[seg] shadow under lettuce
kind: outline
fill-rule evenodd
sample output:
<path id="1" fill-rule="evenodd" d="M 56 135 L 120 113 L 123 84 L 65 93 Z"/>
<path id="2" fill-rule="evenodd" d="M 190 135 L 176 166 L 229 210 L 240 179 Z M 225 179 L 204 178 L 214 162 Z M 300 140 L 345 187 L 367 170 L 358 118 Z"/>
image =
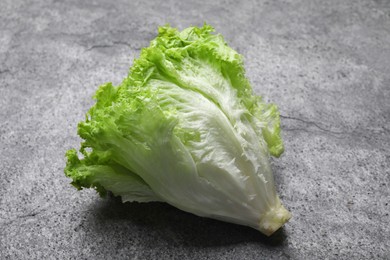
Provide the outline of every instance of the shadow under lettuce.
<path id="1" fill-rule="evenodd" d="M 285 244 L 286 236 L 283 228 L 279 230 L 271 236 L 267 237 L 254 229 L 247 227 L 196 216 L 192 214 L 181 211 L 165 203 L 156 202 L 146 203 L 124 203 L 118 198 L 108 196 L 106 199 L 97 199 L 96 201 L 87 212 L 81 227 L 85 233 L 86 246 L 90 246 L 95 245 L 93 250 L 103 250 L 99 255 L 108 255 L 110 251 L 123 252 L 143 248 L 147 249 L 170 248 L 201 248 L 216 247 L 250 243 L 255 245 L 260 248 L 266 249 L 277 250 Z M 102 243 L 111 248 L 96 248 L 96 243 Z"/>

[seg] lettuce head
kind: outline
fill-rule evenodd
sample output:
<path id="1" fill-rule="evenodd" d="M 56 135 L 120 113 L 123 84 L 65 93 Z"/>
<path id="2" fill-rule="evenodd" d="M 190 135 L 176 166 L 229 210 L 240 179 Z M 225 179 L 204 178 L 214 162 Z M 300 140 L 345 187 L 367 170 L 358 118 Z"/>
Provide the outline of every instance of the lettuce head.
<path id="1" fill-rule="evenodd" d="M 109 83 L 101 86 L 94 96 L 96 102 L 87 113 L 85 120 L 78 124 L 78 133 L 83 140 L 79 151 L 72 149 L 66 153 L 67 161 L 65 174 L 73 180 L 72 184 L 77 188 L 94 188 L 103 196 L 109 191 L 123 200 L 140 202 L 161 201 L 196 215 L 249 226 L 269 236 L 283 225 L 292 216 L 282 205 L 276 192 L 269 159 L 270 155 L 277 157 L 284 151 L 280 133 L 280 121 L 277 106 L 266 103 L 254 93 L 245 74 L 242 56 L 228 46 L 221 35 L 213 33 L 213 28 L 207 24 L 202 27 L 191 27 L 182 31 L 166 26 L 159 28 L 158 35 L 134 62 L 128 75 L 118 87 Z"/>

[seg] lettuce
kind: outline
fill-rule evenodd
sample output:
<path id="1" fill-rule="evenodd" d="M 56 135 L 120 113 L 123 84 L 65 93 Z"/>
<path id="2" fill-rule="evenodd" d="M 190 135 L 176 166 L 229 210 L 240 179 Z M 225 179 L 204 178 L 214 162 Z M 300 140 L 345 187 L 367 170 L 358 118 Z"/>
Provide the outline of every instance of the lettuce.
<path id="1" fill-rule="evenodd" d="M 162 201 L 193 214 L 252 227 L 270 236 L 292 216 L 282 205 L 276 192 L 269 158 L 270 154 L 278 158 L 283 151 L 283 144 L 281 139 L 279 114 L 276 105 L 264 103 L 261 97 L 255 95 L 246 77 L 241 56 L 227 45 L 222 36 L 214 33 L 211 26 L 205 24 L 202 28 L 190 27 L 180 32 L 168 26 L 160 27 L 158 35 L 147 48 L 142 49 L 140 56 L 134 63 L 128 75 L 118 87 L 110 83 L 100 86 L 95 95 L 96 103 L 88 112 L 84 121 L 78 124 L 78 133 L 83 140 L 79 152 L 72 148 L 66 153 L 67 161 L 65 174 L 73 180 L 72 184 L 77 188 L 94 188 L 103 196 L 109 191 L 127 201 L 147 202 L 152 201 Z"/>

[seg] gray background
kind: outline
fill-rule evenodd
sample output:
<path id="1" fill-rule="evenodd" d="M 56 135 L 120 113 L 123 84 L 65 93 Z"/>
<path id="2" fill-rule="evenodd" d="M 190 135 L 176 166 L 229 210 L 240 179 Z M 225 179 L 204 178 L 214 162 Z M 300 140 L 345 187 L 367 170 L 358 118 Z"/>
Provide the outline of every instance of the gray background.
<path id="1" fill-rule="evenodd" d="M 390 157 L 390 1 L 206 1 L 194 3 L 179 1 L 41 1 L 1 0 L 0 6 L 0 259 L 171 259 L 390 259 L 389 201 Z M 158 26 L 167 23 L 183 29 L 191 25 L 202 25 L 205 20 L 224 35 L 228 43 L 244 56 L 247 74 L 256 92 L 280 106 L 283 134 L 286 150 L 282 158 L 272 161 L 279 194 L 294 218 L 270 239 L 249 228 L 196 217 L 162 203 L 123 204 L 116 198 L 100 199 L 93 190 L 76 191 L 63 174 L 65 150 L 80 145 L 75 128 L 93 102 L 91 97 L 98 85 L 110 81 L 117 85 L 125 76 L 133 60 L 156 34 Z"/>

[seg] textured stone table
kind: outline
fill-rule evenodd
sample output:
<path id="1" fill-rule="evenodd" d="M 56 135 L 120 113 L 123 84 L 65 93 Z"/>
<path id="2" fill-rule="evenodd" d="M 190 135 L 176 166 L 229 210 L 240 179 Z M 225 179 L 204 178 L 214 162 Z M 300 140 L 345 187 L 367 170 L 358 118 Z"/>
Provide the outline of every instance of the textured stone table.
<path id="1" fill-rule="evenodd" d="M 0 6 L 0 259 L 288 259 L 390 259 L 389 199 L 390 160 L 390 1 L 206 1 L 195 3 L 176 1 L 49 1 L 2 0 Z M 272 161 L 278 190 L 285 205 L 293 214 L 293 218 L 278 233 L 268 238 L 249 228 L 197 217 L 162 203 L 123 204 L 115 198 L 102 199 L 92 190 L 76 191 L 63 174 L 65 150 L 79 145 L 75 127 L 93 103 L 91 97 L 98 85 L 107 82 L 119 83 L 143 46 L 156 36 L 158 26 L 167 23 L 182 29 L 191 25 L 201 25 L 205 20 L 224 35 L 229 44 L 244 56 L 247 74 L 256 92 L 280 106 L 286 151 L 280 159 Z"/>

